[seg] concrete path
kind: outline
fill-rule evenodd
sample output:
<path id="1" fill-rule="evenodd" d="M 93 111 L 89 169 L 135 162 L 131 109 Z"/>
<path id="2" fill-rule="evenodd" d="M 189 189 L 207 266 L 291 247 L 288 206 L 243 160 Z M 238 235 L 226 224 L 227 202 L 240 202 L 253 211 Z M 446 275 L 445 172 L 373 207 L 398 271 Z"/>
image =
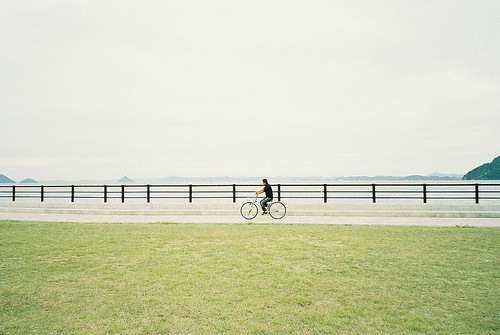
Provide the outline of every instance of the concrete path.
<path id="1" fill-rule="evenodd" d="M 408 226 L 451 227 L 485 227 L 500 228 L 500 211 L 498 207 L 473 207 L 469 208 L 444 206 L 431 208 L 420 206 L 327 206 L 296 205 L 291 207 L 286 217 L 280 220 L 275 220 L 267 215 L 258 215 L 255 219 L 248 221 L 241 217 L 238 204 L 225 205 L 221 204 L 155 206 L 151 205 L 125 205 L 117 204 L 113 205 L 65 204 L 40 204 L 2 203 L 0 207 L 0 220 L 48 222 L 64 222 L 135 223 L 189 223 L 212 224 L 218 223 L 225 224 L 323 224 L 346 225 L 385 225 Z"/>

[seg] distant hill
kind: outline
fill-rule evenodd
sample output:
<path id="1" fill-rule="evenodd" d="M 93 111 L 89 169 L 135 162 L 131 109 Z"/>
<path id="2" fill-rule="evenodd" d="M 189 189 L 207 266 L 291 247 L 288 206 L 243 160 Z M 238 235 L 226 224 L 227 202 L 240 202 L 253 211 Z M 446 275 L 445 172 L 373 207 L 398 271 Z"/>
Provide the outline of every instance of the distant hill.
<path id="1" fill-rule="evenodd" d="M 498 156 L 490 163 L 484 164 L 470 171 L 464 175 L 463 180 L 500 180 L 500 156 Z"/>
<path id="2" fill-rule="evenodd" d="M 439 175 L 441 176 L 435 175 L 410 175 L 408 176 L 354 176 L 337 178 L 337 180 L 346 181 L 440 181 L 457 180 L 461 180 L 460 176 L 450 175 Z"/>
<path id="3" fill-rule="evenodd" d="M 125 183 L 130 183 L 135 181 L 131 179 L 126 176 L 125 176 L 123 177 L 122 178 L 118 180 L 118 182 Z"/>
<path id="4" fill-rule="evenodd" d="M 268 178 L 273 184 L 280 183 L 326 183 L 342 181 L 357 181 L 355 182 L 370 181 L 374 182 L 381 181 L 446 181 L 461 180 L 463 175 L 449 174 L 443 174 L 435 173 L 428 175 L 392 176 L 355 176 L 333 177 L 324 177 L 320 176 L 302 177 L 272 176 L 268 176 Z M 211 183 L 254 183 L 259 184 L 262 179 L 262 176 L 244 177 L 231 177 L 226 176 L 222 177 L 171 177 L 148 179 L 140 180 L 139 182 L 154 184 L 163 183 Z"/>
<path id="5" fill-rule="evenodd" d="M 18 183 L 37 183 L 39 182 L 35 180 L 30 178 L 27 178 L 23 180 Z"/>
<path id="6" fill-rule="evenodd" d="M 2 174 L 0 174 L 0 183 L 15 183 L 15 181 Z"/>

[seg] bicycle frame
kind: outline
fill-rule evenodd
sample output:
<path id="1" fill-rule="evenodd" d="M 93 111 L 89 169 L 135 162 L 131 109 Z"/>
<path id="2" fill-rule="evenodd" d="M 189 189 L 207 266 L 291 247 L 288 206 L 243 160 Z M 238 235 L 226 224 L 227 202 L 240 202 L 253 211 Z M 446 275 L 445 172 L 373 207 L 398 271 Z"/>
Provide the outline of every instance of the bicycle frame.
<path id="1" fill-rule="evenodd" d="M 256 204 L 261 208 L 259 199 L 259 195 L 257 194 L 256 193 L 255 197 L 247 197 L 247 199 L 251 202 L 252 202 Z M 266 209 L 270 209 L 268 208 L 276 201 L 272 200 L 268 202 L 266 206 Z M 253 200 L 251 201 L 250 200 L 253 198 Z M 264 197 L 263 199 L 265 199 Z"/>

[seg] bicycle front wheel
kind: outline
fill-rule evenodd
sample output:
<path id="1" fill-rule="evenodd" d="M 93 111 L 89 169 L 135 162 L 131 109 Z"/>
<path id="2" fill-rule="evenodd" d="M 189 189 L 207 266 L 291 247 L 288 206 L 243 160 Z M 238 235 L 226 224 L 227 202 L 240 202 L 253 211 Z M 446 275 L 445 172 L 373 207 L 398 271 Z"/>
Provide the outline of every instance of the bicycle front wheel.
<path id="1" fill-rule="evenodd" d="M 280 202 L 276 202 L 272 204 L 269 210 L 269 213 L 272 218 L 276 219 L 280 219 L 284 217 L 286 213 L 286 208 L 284 204 Z"/>
<path id="2" fill-rule="evenodd" d="M 245 219 L 250 220 L 256 217 L 258 213 L 258 208 L 256 204 L 252 202 L 246 202 L 241 206 L 240 211 L 241 214 Z"/>

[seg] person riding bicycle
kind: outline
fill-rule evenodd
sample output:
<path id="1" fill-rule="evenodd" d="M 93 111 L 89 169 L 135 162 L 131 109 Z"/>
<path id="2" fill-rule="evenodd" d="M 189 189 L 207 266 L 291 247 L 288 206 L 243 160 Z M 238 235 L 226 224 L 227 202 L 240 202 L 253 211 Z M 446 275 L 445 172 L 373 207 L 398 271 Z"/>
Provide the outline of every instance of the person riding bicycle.
<path id="1" fill-rule="evenodd" d="M 256 191 L 256 194 L 266 193 L 265 194 L 266 197 L 262 200 L 260 202 L 263 211 L 262 215 L 267 214 L 266 207 L 269 202 L 273 200 L 273 193 L 271 185 L 270 186 L 267 180 L 268 179 L 263 179 L 262 181 L 264 188 L 258 191 Z"/>

